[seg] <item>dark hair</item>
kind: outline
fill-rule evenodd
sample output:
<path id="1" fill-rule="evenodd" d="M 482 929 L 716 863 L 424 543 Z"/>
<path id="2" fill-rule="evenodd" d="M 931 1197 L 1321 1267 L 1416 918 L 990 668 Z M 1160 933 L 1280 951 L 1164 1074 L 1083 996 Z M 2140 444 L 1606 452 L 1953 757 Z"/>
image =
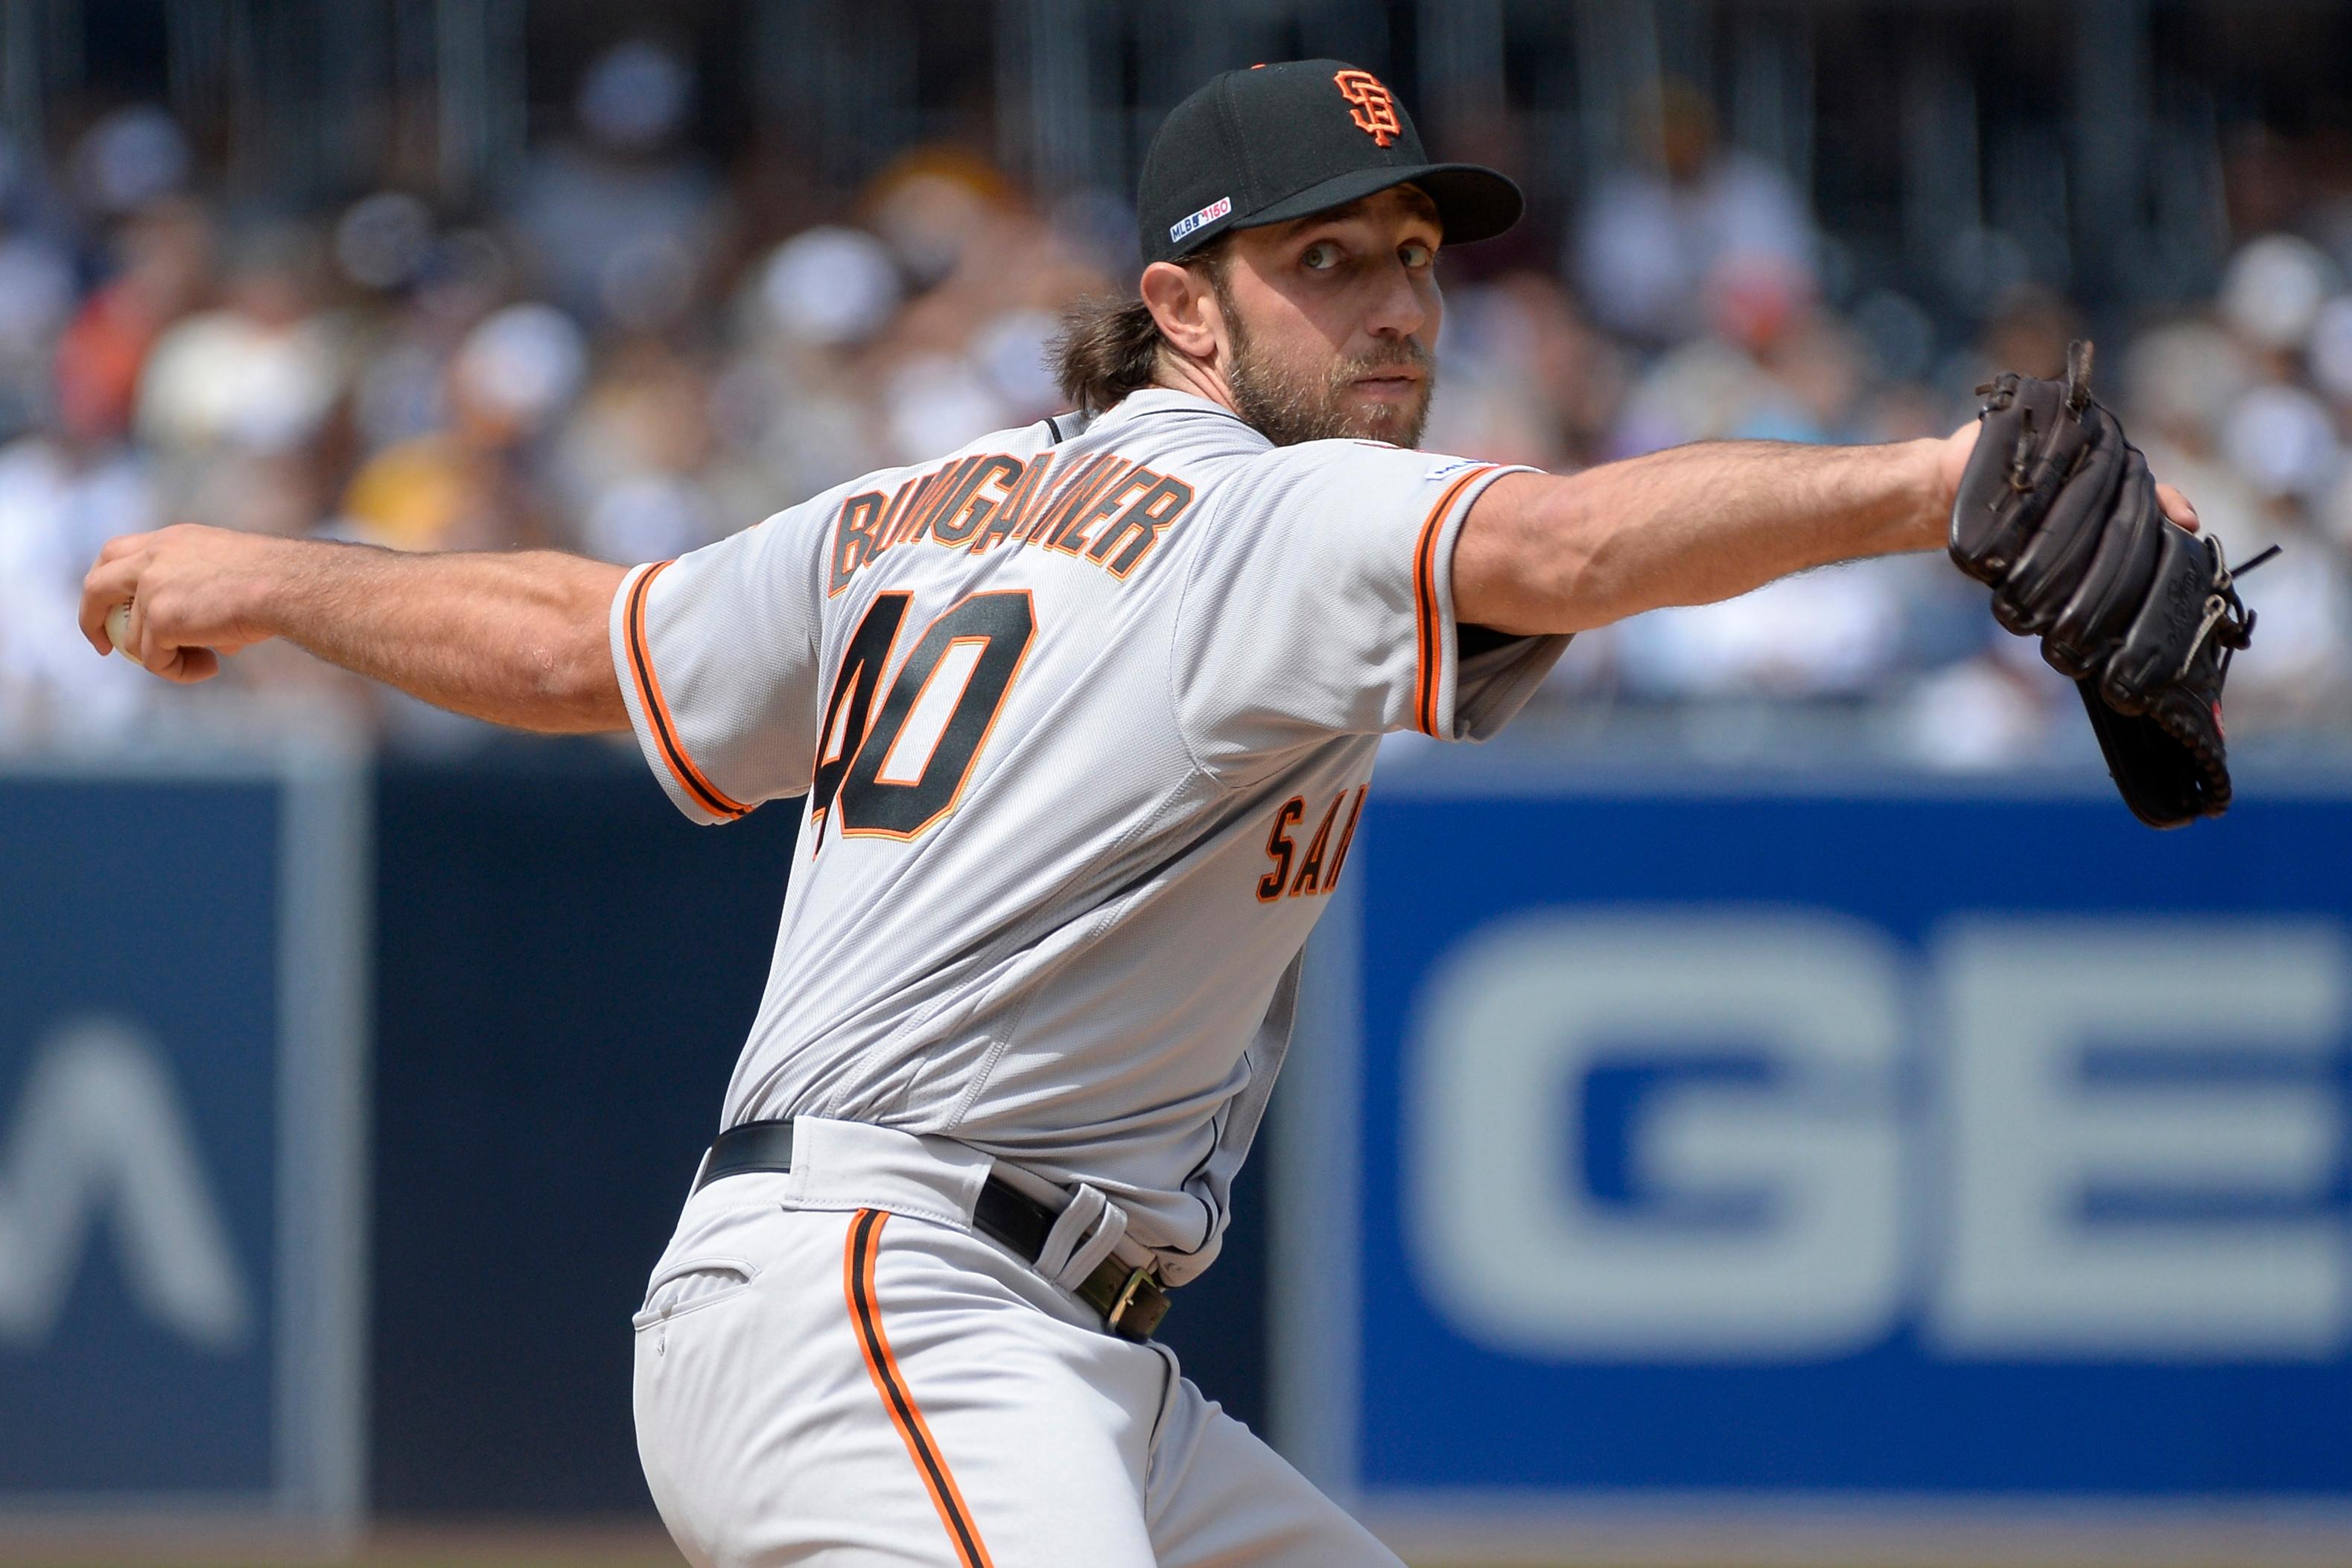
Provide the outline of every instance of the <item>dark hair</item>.
<path id="1" fill-rule="evenodd" d="M 1162 339 L 1148 307 L 1141 300 L 1094 295 L 1075 300 L 1063 313 L 1060 332 L 1051 350 L 1053 369 L 1063 395 L 1085 413 L 1099 413 L 1151 382 Z"/>
<path id="2" fill-rule="evenodd" d="M 1079 298 L 1064 310 L 1060 331 L 1050 350 L 1051 363 L 1062 393 L 1085 413 L 1102 413 L 1129 394 L 1151 384 L 1164 340 L 1148 307 L 1140 299 L 1095 296 Z M 1204 271 L 1222 296 L 1228 235 L 1176 263 L 1190 269 Z"/>

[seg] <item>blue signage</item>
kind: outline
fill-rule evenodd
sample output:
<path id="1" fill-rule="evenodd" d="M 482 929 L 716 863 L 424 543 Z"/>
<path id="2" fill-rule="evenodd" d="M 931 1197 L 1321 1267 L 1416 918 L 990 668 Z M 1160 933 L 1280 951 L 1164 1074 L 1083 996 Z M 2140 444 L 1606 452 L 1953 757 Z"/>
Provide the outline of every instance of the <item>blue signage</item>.
<path id="1" fill-rule="evenodd" d="M 1684 794 L 1454 799 L 1375 791 L 1348 868 L 1355 904 L 1319 950 L 1328 1013 L 1342 1069 L 1284 1090 L 1339 1107 L 1319 1128 L 1308 1105 L 1284 1199 L 1322 1205 L 1296 1222 L 1349 1240 L 1339 1332 L 1290 1341 L 1289 1432 L 1326 1479 L 1371 1511 L 1440 1496 L 1527 1503 L 1637 1496 L 2332 1503 L 2352 1497 L 2352 800 L 2250 798 L 2221 822 L 2151 834 L 2107 798 L 1967 799 L 1859 790 L 1850 797 Z"/>
<path id="2" fill-rule="evenodd" d="M 330 767 L 180 774 L 16 772 L 0 782 L 0 1508 L 72 1512 L 130 1501 L 337 1517 L 357 1507 L 360 1472 L 358 1291 L 362 1248 L 358 971 L 358 792 Z"/>

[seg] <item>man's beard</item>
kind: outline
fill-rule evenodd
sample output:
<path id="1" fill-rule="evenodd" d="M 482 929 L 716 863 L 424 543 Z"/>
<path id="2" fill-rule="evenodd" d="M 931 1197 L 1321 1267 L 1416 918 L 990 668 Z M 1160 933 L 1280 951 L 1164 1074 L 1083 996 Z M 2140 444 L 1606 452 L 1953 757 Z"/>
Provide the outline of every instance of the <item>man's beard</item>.
<path id="1" fill-rule="evenodd" d="M 1233 352 L 1225 378 L 1239 416 L 1278 446 L 1328 438 L 1370 439 L 1409 448 L 1419 445 L 1435 383 L 1433 358 L 1415 339 L 1396 340 L 1363 355 L 1340 361 L 1321 379 L 1276 366 L 1255 350 L 1236 312 L 1228 305 L 1224 311 Z M 1356 379 L 1398 367 L 1417 367 L 1423 371 L 1418 400 L 1405 406 L 1379 402 L 1349 408 L 1344 399 Z"/>

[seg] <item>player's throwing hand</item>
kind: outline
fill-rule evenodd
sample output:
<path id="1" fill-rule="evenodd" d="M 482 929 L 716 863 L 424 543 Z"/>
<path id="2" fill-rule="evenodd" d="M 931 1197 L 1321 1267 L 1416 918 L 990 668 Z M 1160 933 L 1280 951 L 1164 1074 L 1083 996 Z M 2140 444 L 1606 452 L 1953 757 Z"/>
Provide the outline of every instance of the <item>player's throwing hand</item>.
<path id="1" fill-rule="evenodd" d="M 80 630 L 100 655 L 115 650 L 108 623 L 110 614 L 126 603 L 131 610 L 120 646 L 152 673 L 182 685 L 204 680 L 218 673 L 220 658 L 266 638 L 255 617 L 267 565 L 285 541 L 224 529 L 184 524 L 109 540 L 85 579 L 79 612 Z"/>

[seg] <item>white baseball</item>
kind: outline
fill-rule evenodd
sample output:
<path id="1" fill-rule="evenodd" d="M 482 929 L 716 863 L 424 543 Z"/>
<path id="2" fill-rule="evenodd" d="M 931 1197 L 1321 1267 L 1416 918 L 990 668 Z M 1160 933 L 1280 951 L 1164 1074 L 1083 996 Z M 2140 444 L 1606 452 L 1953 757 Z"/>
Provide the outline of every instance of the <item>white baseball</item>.
<path id="1" fill-rule="evenodd" d="M 131 605 L 128 601 L 115 606 L 108 612 L 105 624 L 110 640 L 115 649 L 134 663 L 143 665 L 143 662 L 130 642 L 130 619 Z"/>

